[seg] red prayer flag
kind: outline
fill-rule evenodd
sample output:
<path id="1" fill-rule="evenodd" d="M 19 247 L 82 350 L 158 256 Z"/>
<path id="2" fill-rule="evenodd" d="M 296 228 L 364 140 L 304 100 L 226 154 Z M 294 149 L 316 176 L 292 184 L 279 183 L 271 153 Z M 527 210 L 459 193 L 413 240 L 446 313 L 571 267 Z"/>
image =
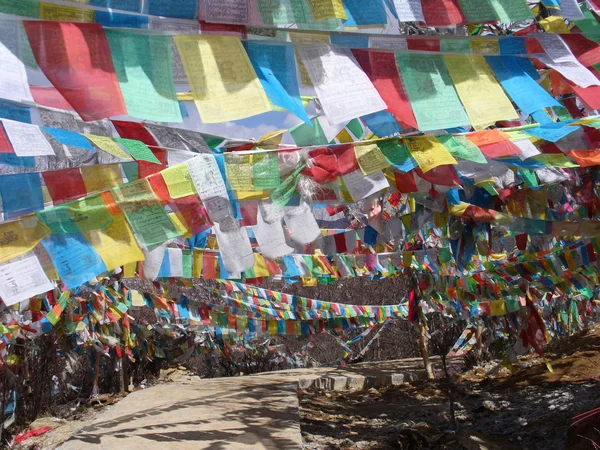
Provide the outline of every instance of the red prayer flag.
<path id="1" fill-rule="evenodd" d="M 579 61 L 582 64 L 587 67 L 590 67 L 596 64 L 600 63 L 600 44 L 587 39 L 583 34 L 573 34 L 561 34 L 561 37 L 569 47 L 574 55 Z"/>
<path id="2" fill-rule="evenodd" d="M 33 53 L 40 68 L 53 85 L 78 113 L 84 121 L 91 121 L 127 113 L 114 67 L 108 44 L 102 26 L 96 24 L 42 21 L 23 21 Z"/>
<path id="3" fill-rule="evenodd" d="M 338 167 L 340 175 L 345 175 L 360 169 L 356 156 L 355 151 L 354 144 L 347 144 L 339 146 L 333 148 L 333 152 L 337 157 Z"/>
<path id="4" fill-rule="evenodd" d="M 73 110 L 73 108 L 61 94 L 57 89 L 51 86 L 30 86 L 30 90 L 32 94 L 34 101 L 39 104 L 45 106 L 66 110 Z"/>
<path id="5" fill-rule="evenodd" d="M 459 7 L 456 0 L 421 0 L 424 19 L 427 26 L 445 26 L 465 23 L 465 20 Z"/>
<path id="6" fill-rule="evenodd" d="M 399 192 L 404 194 L 418 192 L 418 188 L 414 177 L 414 173 L 415 172 L 411 171 L 406 173 L 394 172 L 395 185 Z"/>
<path id="7" fill-rule="evenodd" d="M 14 154 L 14 150 L 11 143 L 8 138 L 5 131 L 3 126 L 0 123 L 0 154 L 4 154 L 8 153 L 10 154 Z"/>
<path id="8" fill-rule="evenodd" d="M 441 52 L 440 39 L 432 38 L 407 38 L 407 44 L 408 50 L 422 51 L 435 52 Z"/>
<path id="9" fill-rule="evenodd" d="M 504 156 L 517 155 L 522 153 L 521 149 L 515 144 L 511 141 L 502 141 L 491 144 L 478 147 L 484 155 L 489 158 L 496 158 Z"/>
<path id="10" fill-rule="evenodd" d="M 401 81 L 396 64 L 394 53 L 362 50 L 353 50 L 353 53 L 362 69 L 367 75 L 386 104 L 389 112 L 393 114 L 403 128 L 418 128 L 411 106 Z"/>
<path id="11" fill-rule="evenodd" d="M 434 168 L 425 173 L 419 168 L 414 169 L 414 172 L 423 179 L 433 184 L 444 186 L 461 186 L 462 183 L 456 171 L 452 165 L 442 165 Z"/>
<path id="12" fill-rule="evenodd" d="M 82 177 L 79 168 L 73 168 L 64 170 L 43 172 L 42 175 L 47 188 L 55 206 L 69 201 L 84 197 L 88 194 Z"/>

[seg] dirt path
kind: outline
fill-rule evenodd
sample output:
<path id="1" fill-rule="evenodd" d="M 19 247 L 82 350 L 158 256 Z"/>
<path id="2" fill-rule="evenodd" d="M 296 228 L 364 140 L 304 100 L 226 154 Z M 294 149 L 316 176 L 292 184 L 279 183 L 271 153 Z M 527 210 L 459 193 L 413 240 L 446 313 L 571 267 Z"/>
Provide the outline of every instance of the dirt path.
<path id="1" fill-rule="evenodd" d="M 44 450 L 58 447 L 62 450 L 89 449 L 189 449 L 234 450 L 253 449 L 300 450 L 302 446 L 300 428 L 298 390 L 314 384 L 331 389 L 343 389 L 350 385 L 354 387 L 389 385 L 417 378 L 423 374 L 422 363 L 417 359 L 355 365 L 348 368 L 317 368 L 275 372 L 252 376 L 206 380 L 187 376 L 172 382 L 137 391 L 82 422 L 47 422 L 54 430 L 37 438 L 28 440 L 21 448 L 31 448 L 36 445 Z"/>

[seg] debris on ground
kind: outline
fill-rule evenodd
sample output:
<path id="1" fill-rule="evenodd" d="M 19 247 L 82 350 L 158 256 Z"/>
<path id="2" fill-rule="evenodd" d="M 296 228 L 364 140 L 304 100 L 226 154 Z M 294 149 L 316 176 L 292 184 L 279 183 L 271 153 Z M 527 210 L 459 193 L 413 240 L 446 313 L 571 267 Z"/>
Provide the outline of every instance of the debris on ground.
<path id="1" fill-rule="evenodd" d="M 600 328 L 596 326 L 549 346 L 544 358 L 530 355 L 520 360 L 514 374 L 507 369 L 497 370 L 498 361 L 453 376 L 452 384 L 441 380 L 434 382 L 421 382 L 364 391 L 322 393 L 318 391 L 304 392 L 301 398 L 301 423 L 305 450 L 331 450 L 354 449 L 377 450 L 396 449 L 407 450 L 436 449 L 468 450 L 499 449 L 546 450 L 553 449 L 598 450 L 600 439 Z M 456 428 L 453 424 L 447 386 L 451 386 Z"/>

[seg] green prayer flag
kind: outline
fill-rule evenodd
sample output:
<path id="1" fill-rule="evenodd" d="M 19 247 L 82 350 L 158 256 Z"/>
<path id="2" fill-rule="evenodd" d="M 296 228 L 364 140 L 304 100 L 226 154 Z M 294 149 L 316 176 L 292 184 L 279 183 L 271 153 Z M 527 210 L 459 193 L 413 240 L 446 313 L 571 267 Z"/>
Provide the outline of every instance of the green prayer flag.
<path id="1" fill-rule="evenodd" d="M 347 129 L 351 131 L 353 135 L 359 139 L 362 137 L 363 133 L 363 128 L 359 120 L 357 119 L 352 119 L 346 126 Z"/>
<path id="2" fill-rule="evenodd" d="M 406 54 L 396 54 L 397 63 L 400 70 L 402 80 L 420 130 L 427 131 L 458 127 L 470 124 L 469 119 L 461 103 L 448 72 L 442 55 Z"/>
<path id="3" fill-rule="evenodd" d="M 101 196 L 98 194 L 83 199 L 56 206 L 52 208 L 36 212 L 37 216 L 51 229 L 53 233 L 72 233 L 83 232 L 105 228 L 113 222 L 113 218 Z"/>
<path id="4" fill-rule="evenodd" d="M 534 16 L 526 1 L 527 0 L 490 0 L 493 8 L 502 23 L 506 23 L 522 21 L 532 19 Z"/>
<path id="5" fill-rule="evenodd" d="M 486 164 L 487 160 L 478 147 L 464 136 L 442 135 L 437 136 L 437 138 L 455 158 L 458 158 L 482 164 Z"/>
<path id="6" fill-rule="evenodd" d="M 40 18 L 40 13 L 39 2 L 36 0 L 0 0 L 0 13 L 29 17 Z"/>
<path id="7" fill-rule="evenodd" d="M 312 126 L 305 123 L 302 123 L 289 129 L 289 131 L 296 145 L 302 147 L 317 145 L 326 145 L 328 142 L 324 132 L 317 118 L 315 116 L 311 121 Z"/>
<path id="8" fill-rule="evenodd" d="M 271 194 L 271 199 L 276 208 L 280 209 L 284 207 L 289 201 L 294 193 L 297 185 L 300 179 L 300 172 L 303 170 L 304 166 L 303 164 L 302 166 L 298 168 L 285 179 Z"/>
<path id="9" fill-rule="evenodd" d="M 137 118 L 159 122 L 183 122 L 172 74 L 171 36 L 135 33 L 129 31 L 106 29 L 105 33 L 109 44 L 113 61 L 128 114 Z"/>
<path id="10" fill-rule="evenodd" d="M 111 191 L 118 205 L 125 215 L 126 218 L 140 243 L 150 250 L 167 241 L 181 235 L 183 231 L 177 229 L 162 205 L 157 199 L 147 179 L 142 179 L 135 182 L 126 184 L 115 188 Z"/>
<path id="11" fill-rule="evenodd" d="M 140 141 L 122 138 L 114 138 L 115 141 L 123 146 L 128 153 L 136 160 L 141 160 L 151 162 L 157 164 L 162 164 L 158 159 L 153 153 L 148 146 Z"/>
<path id="12" fill-rule="evenodd" d="M 458 0 L 461 11 L 467 22 L 471 23 L 494 22 L 498 21 L 499 18 L 494 9 L 490 0 Z"/>
<path id="13" fill-rule="evenodd" d="M 280 184 L 280 178 L 278 158 L 277 154 L 273 153 L 259 153 L 253 155 L 252 168 L 253 187 L 257 190 L 270 189 L 276 189 Z"/>
<path id="14" fill-rule="evenodd" d="M 531 170 L 522 168 L 519 170 L 519 174 L 525 183 L 527 187 L 535 189 L 537 189 L 539 186 L 537 178 L 535 172 Z"/>

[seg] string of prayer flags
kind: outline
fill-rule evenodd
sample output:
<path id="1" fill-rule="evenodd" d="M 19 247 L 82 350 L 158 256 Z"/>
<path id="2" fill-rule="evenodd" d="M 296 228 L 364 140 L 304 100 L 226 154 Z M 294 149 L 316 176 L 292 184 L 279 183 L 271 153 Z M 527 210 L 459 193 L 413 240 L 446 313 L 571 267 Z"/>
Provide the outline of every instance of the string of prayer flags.
<path id="1" fill-rule="evenodd" d="M 120 89 L 103 29 L 100 25 L 64 22 L 24 21 L 23 23 L 37 63 L 46 76 L 85 121 L 96 120 L 112 116 L 125 115 L 126 109 Z"/>
<path id="2" fill-rule="evenodd" d="M 196 105 L 203 123 L 215 123 L 240 119 L 265 112 L 271 109 L 268 99 L 241 43 L 238 38 L 205 35 L 197 36 L 179 36 L 173 36 L 178 49 L 190 84 Z"/>

